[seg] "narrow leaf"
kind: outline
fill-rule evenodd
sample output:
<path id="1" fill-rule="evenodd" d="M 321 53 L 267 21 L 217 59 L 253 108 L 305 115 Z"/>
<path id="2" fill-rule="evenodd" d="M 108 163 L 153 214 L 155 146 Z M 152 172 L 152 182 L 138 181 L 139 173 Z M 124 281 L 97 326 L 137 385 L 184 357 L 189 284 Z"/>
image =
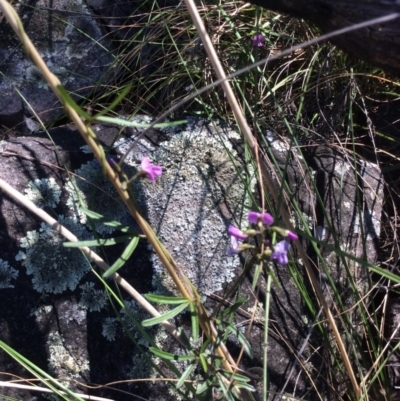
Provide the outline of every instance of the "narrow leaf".
<path id="1" fill-rule="evenodd" d="M 378 274 L 396 283 L 400 283 L 400 276 L 391 272 L 391 271 L 377 267 L 378 266 L 368 266 L 369 270 L 373 271 Z"/>
<path id="2" fill-rule="evenodd" d="M 179 389 L 184 383 L 184 382 L 189 376 L 195 367 L 194 363 L 190 364 L 188 368 L 184 371 L 176 385 L 176 388 Z"/>
<path id="3" fill-rule="evenodd" d="M 161 323 L 166 320 L 168 320 L 176 316 L 177 315 L 186 308 L 189 304 L 188 300 L 186 303 L 183 303 L 174 309 L 160 316 L 153 318 L 147 319 L 142 322 L 143 327 L 148 327 L 157 324 Z"/>
<path id="4" fill-rule="evenodd" d="M 117 238 L 101 239 L 96 239 L 83 241 L 73 242 L 65 242 L 64 241 L 63 246 L 67 248 L 89 247 L 104 246 L 111 246 L 120 243 L 125 242 L 132 239 L 132 235 L 125 235 L 127 236 L 115 237 Z"/>
<path id="5" fill-rule="evenodd" d="M 199 321 L 196 309 L 194 302 L 192 302 L 189 304 L 191 315 L 191 319 L 192 333 L 192 337 L 195 341 L 198 340 L 199 336 Z"/>
<path id="6" fill-rule="evenodd" d="M 188 299 L 184 297 L 174 297 L 161 295 L 151 294 L 145 294 L 145 298 L 152 302 L 160 303 L 165 304 L 180 304 L 184 302 L 188 302 Z"/>
<path id="7" fill-rule="evenodd" d="M 199 357 L 202 367 L 205 373 L 207 373 L 208 369 L 208 367 L 205 354 L 200 354 Z"/>
<path id="8" fill-rule="evenodd" d="M 196 391 L 196 395 L 198 395 L 202 393 L 212 386 L 213 384 L 213 379 L 210 377 L 202 384 L 198 387 Z"/>
<path id="9" fill-rule="evenodd" d="M 221 316 L 224 316 L 232 314 L 238 309 L 240 308 L 242 304 L 246 302 L 248 298 L 247 296 L 243 296 L 235 301 L 234 304 L 227 308 L 222 312 Z"/>
<path id="10" fill-rule="evenodd" d="M 254 290 L 258 282 L 259 276 L 261 272 L 261 265 L 260 263 L 256 264 L 256 265 L 253 277 L 252 284 L 252 289 Z"/>
<path id="11" fill-rule="evenodd" d="M 161 358 L 166 360 L 185 361 L 191 361 L 194 359 L 194 355 L 178 355 L 174 354 L 158 349 L 154 347 L 149 347 L 150 351 L 157 356 Z"/>
<path id="12" fill-rule="evenodd" d="M 110 268 L 103 274 L 103 278 L 106 278 L 113 274 L 123 266 L 132 254 L 135 249 L 136 248 L 139 241 L 139 237 L 134 237 L 125 249 L 120 258 L 119 257 Z"/>
<path id="13" fill-rule="evenodd" d="M 126 120 L 119 118 L 115 118 L 103 116 L 96 117 L 96 121 L 107 122 L 105 123 L 110 123 L 122 126 L 127 126 L 141 128 L 146 128 L 150 127 L 151 124 L 147 123 L 142 123 L 131 121 Z M 179 120 L 181 121 L 176 121 L 165 123 L 159 123 L 154 125 L 154 128 L 158 129 L 162 128 L 166 128 L 185 124 L 188 122 L 185 120 Z"/>
<path id="14" fill-rule="evenodd" d="M 130 84 L 126 85 L 119 95 L 116 98 L 108 107 L 98 113 L 94 116 L 91 117 L 91 120 L 94 121 L 98 119 L 98 117 L 99 117 L 107 113 L 115 108 L 127 95 L 131 89 L 132 85 L 132 83 L 128 83 Z"/>
<path id="15" fill-rule="evenodd" d="M 228 325 L 227 328 L 228 332 L 229 331 L 236 336 L 241 344 L 244 348 L 245 351 L 250 358 L 253 358 L 253 352 L 250 344 L 242 332 L 237 328 L 232 325 Z"/>
<path id="16" fill-rule="evenodd" d="M 110 221 L 102 215 L 83 207 L 79 209 L 87 216 L 91 219 L 108 226 L 112 227 L 117 230 L 128 233 L 134 235 L 138 235 L 137 233 L 128 227 L 116 221 Z"/>
<path id="17" fill-rule="evenodd" d="M 62 97 L 63 102 L 67 104 L 75 110 L 80 116 L 89 121 L 90 121 L 91 117 L 91 116 L 82 109 L 72 98 L 66 90 L 62 85 L 58 85 L 57 88 L 61 97 Z"/>

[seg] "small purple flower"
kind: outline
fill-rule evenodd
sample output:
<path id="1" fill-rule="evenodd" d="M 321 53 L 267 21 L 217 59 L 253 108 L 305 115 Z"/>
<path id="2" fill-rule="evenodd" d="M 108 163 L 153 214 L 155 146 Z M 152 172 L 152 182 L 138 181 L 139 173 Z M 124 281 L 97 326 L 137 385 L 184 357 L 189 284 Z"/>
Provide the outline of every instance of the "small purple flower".
<path id="1" fill-rule="evenodd" d="M 247 239 L 248 235 L 244 234 L 241 230 L 231 225 L 228 228 L 228 234 L 236 238 L 244 240 Z"/>
<path id="2" fill-rule="evenodd" d="M 228 249 L 227 254 L 228 256 L 232 256 L 236 255 L 240 252 L 239 245 L 239 244 L 236 237 L 232 236 L 231 237 L 231 247 Z"/>
<path id="3" fill-rule="evenodd" d="M 260 48 L 264 46 L 265 40 L 264 36 L 260 33 L 258 33 L 253 36 L 251 41 L 252 45 L 252 47 L 256 47 Z"/>
<path id="4" fill-rule="evenodd" d="M 298 240 L 298 235 L 293 232 L 289 230 L 287 230 L 287 232 L 285 236 L 285 239 L 288 240 L 292 241 L 297 240 Z"/>
<path id="5" fill-rule="evenodd" d="M 256 224 L 259 220 L 265 225 L 269 226 L 273 224 L 274 222 L 274 218 L 268 213 L 260 213 L 252 211 L 251 210 L 248 214 L 248 219 L 249 223 L 254 224 Z"/>
<path id="6" fill-rule="evenodd" d="M 271 259 L 276 260 L 278 264 L 283 265 L 287 265 L 288 263 L 288 255 L 287 253 L 290 248 L 290 243 L 284 240 L 279 242 L 275 245 L 274 250 L 271 256 Z"/>
<path id="7" fill-rule="evenodd" d="M 141 162 L 141 170 L 146 177 L 154 184 L 157 177 L 161 176 L 162 172 L 162 168 L 160 166 L 151 164 L 150 160 L 146 157 L 144 157 Z"/>

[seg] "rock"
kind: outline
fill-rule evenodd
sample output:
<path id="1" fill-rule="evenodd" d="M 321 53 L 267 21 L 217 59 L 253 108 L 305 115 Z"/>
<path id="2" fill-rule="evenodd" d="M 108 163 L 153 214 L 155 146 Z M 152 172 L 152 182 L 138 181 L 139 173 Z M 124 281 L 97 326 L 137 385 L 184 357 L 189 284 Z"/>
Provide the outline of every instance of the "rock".
<path id="1" fill-rule="evenodd" d="M 135 186 L 140 208 L 186 274 L 199 289 L 210 312 L 218 305 L 218 299 L 241 271 L 240 260 L 225 257 L 230 242 L 225 229 L 231 222 L 240 226 L 245 210 L 239 206 L 249 203 L 242 184 L 245 167 L 236 148 L 241 139 L 231 128 L 190 118 L 186 126 L 161 131 L 153 130 L 145 138 L 138 138 L 140 130 L 126 128 L 115 144 L 119 129 L 110 125 L 95 125 L 93 129 L 106 147 L 114 143 L 113 154 L 122 155 L 135 143 L 124 168 L 129 175 L 134 174 L 143 156 L 149 155 L 154 163 L 161 164 L 165 172 L 155 185 L 141 180 Z M 101 302 L 100 286 L 87 273 L 74 288 L 60 294 L 48 290 L 41 294 L 33 289 L 31 274 L 14 259 L 20 251 L 21 239 L 40 227 L 36 218 L 2 194 L 2 226 L 9 228 L 0 232 L 2 243 L 9 244 L 0 254 L 19 275 L 10 275 L 8 284 L 15 287 L 0 290 L 14 295 L 0 298 L 0 321 L 6 331 L 19 326 L 16 319 L 24 319 L 28 332 L 34 333 L 39 349 L 30 351 L 23 333 L 15 334 L 15 329 L 7 338 L 12 346 L 60 378 L 87 378 L 90 366 L 90 381 L 101 383 L 132 377 L 156 376 L 156 372 L 143 359 L 123 333 L 111 308 L 96 309 Z M 278 164 L 284 167 L 289 156 L 286 180 L 301 208 L 303 219 L 297 214 L 296 227 L 303 229 L 309 224 L 315 236 L 327 243 L 320 248 L 336 286 L 346 299 L 345 308 L 353 307 L 355 300 L 349 290 L 349 277 L 342 264 L 346 262 L 352 278 L 362 294 L 368 275 L 364 267 L 347 260 L 339 260 L 329 247 L 341 245 L 344 250 L 371 263 L 376 261 L 376 243 L 380 233 L 379 223 L 382 207 L 382 176 L 379 167 L 357 158 L 357 183 L 354 172 L 354 160 L 343 153 L 320 147 L 303 155 L 314 174 L 304 175 L 305 161 L 296 149 L 290 150 L 285 142 L 272 133 L 267 133 L 267 139 Z M 71 216 L 73 207 L 64 167 L 82 174 L 97 172 L 97 177 L 88 177 L 101 191 L 92 188 L 94 203 L 85 195 L 91 207 L 112 219 L 117 216 L 133 227 L 133 222 L 119 212 L 125 209 L 117 202 L 107 203 L 104 199 L 116 197 L 107 186 L 98 165 L 93 164 L 91 155 L 77 149 L 83 142 L 73 126 L 67 126 L 51 130 L 56 147 L 46 138 L 24 137 L 3 142 L 1 156 L 3 168 L 0 176 L 21 192 L 26 192 L 29 181 L 53 177 L 61 189 L 60 202 L 55 209 L 56 213 Z M 326 364 L 321 354 L 314 353 L 314 347 L 320 347 L 323 341 L 314 330 L 304 351 L 298 352 L 310 333 L 312 325 L 310 314 L 296 285 L 293 271 L 287 268 L 278 268 L 274 271 L 281 286 L 273 286 L 270 313 L 270 334 L 268 346 L 270 391 L 281 392 L 288 378 L 286 392 L 294 391 L 297 396 L 306 395 L 310 384 L 302 368 L 293 365 L 297 352 L 299 360 L 313 371 L 326 372 Z M 143 242 L 119 273 L 142 293 L 157 292 L 170 293 L 175 291 L 152 250 Z M 263 294 L 256 300 L 250 282 L 243 282 L 242 293 L 250 296 L 233 323 L 246 330 L 253 307 L 257 307 L 256 320 L 249 334 L 249 340 L 254 353 L 253 359 L 244 357 L 241 367 L 246 370 L 262 366 L 263 348 Z M 128 386 L 122 388 L 151 399 L 177 399 L 163 384 L 150 387 L 142 383 L 139 387 Z M 174 353 L 183 351 L 157 328 L 150 335 L 166 350 Z M 323 267 L 317 264 L 316 270 L 327 299 L 332 300 L 332 287 L 326 283 Z M 93 295 L 82 302 L 83 289 L 100 297 L 87 313 L 82 308 Z M 125 302 L 138 321 L 147 318 L 134 302 Z M 121 255 L 124 245 L 104 251 L 111 262 Z M 230 335 L 227 346 L 235 357 L 240 353 L 240 344 Z M 66 356 L 54 361 L 51 357 L 51 347 L 61 347 L 59 353 L 71 352 L 71 358 Z M 295 267 L 307 286 L 306 274 L 300 262 Z M 323 214 L 317 200 L 317 190 L 329 214 Z M 324 379 L 313 376 L 319 390 L 324 392 Z M 60 324 L 57 330 L 52 321 L 53 312 L 59 314 Z M 133 329 L 130 334 L 144 346 L 142 336 Z M 79 330 L 79 344 L 73 345 L 74 331 Z M 40 312 L 30 317 L 33 303 Z M 351 315 L 356 325 L 360 316 L 355 312 Z M 44 204 L 48 210 L 55 198 L 49 191 L 52 201 Z M 311 259 L 316 256 L 303 241 Z M 232 153 L 234 164 L 226 155 L 226 148 Z M 363 215 L 358 214 L 357 202 L 361 202 Z M 53 306 L 52 312 L 44 313 L 42 308 Z M 184 314 L 179 319 L 184 328 L 186 323 Z M 85 187 L 77 182 L 77 187 L 85 193 Z M 21 373 L 14 364 L 9 370 Z M 113 397 L 106 390 L 99 395 Z M 113 236 L 112 232 L 103 232 L 102 236 Z M 37 318 L 42 322 L 49 320 L 47 325 L 38 324 Z M 122 318 L 127 319 L 126 312 L 120 310 Z M 294 375 L 287 377 L 292 367 Z M 123 321 L 131 328 L 129 319 Z M 248 187 L 253 188 L 254 182 L 250 181 Z M 144 116 L 140 122 L 150 121 Z M 336 307 L 333 301 L 329 301 L 332 308 Z M 359 336 L 357 328 L 352 335 Z M 83 341 L 86 332 L 89 341 Z M 91 226 L 85 223 L 86 231 Z"/>
<path id="2" fill-rule="evenodd" d="M 71 94 L 75 100 L 87 97 L 102 80 L 113 59 L 110 42 L 105 36 L 101 26 L 83 1 L 61 0 L 53 1 L 41 0 L 36 2 L 34 7 L 20 4 L 15 6 L 22 20 L 25 30 L 50 70 L 58 76 L 64 86 Z M 43 123 L 47 124 L 63 115 L 62 107 L 44 80 L 39 70 L 32 63 L 24 52 L 22 47 L 8 23 L 4 20 L 0 25 L 0 35 L 2 39 L 0 46 L 0 61 L 2 73 L 0 77 L 0 90 L 2 94 L 0 108 L 0 126 L 8 128 L 18 127 L 27 134 L 30 130 L 25 128 L 25 122 L 24 117 L 39 117 Z M 33 114 L 33 109 L 37 115 Z"/>
<path id="3" fill-rule="evenodd" d="M 325 268 L 321 263 L 307 241 L 302 241 L 311 260 L 325 297 L 335 317 L 341 333 L 344 331 L 339 311 L 347 311 L 347 316 L 353 323 L 353 332 L 342 338 L 350 350 L 353 341 L 362 340 L 363 333 L 358 309 L 354 307 L 359 300 L 355 298 L 350 286 L 355 284 L 360 296 L 366 295 L 370 275 L 365 267 L 349 258 L 342 258 L 332 249 L 339 247 L 345 252 L 368 263 L 375 264 L 378 258 L 377 250 L 383 201 L 383 177 L 379 166 L 364 160 L 354 159 L 352 155 L 337 148 L 333 149 L 325 146 L 317 146 L 300 154 L 295 145 L 290 149 L 289 144 L 272 132 L 268 132 L 266 136 L 271 152 L 282 170 L 288 162 L 287 173 L 285 177 L 287 185 L 300 206 L 302 216 L 292 210 L 295 220 L 294 226 L 304 230 L 307 225 L 315 238 L 326 243 L 318 247 L 326 264 Z M 323 392 L 327 368 L 322 346 L 324 342 L 315 329 L 311 338 L 306 341 L 314 322 L 310 320 L 309 310 L 306 306 L 293 279 L 297 275 L 302 278 L 312 294 L 306 273 L 300 262 L 292 273 L 285 269 L 277 269 L 275 273 L 282 287 L 278 288 L 274 287 L 272 293 L 273 301 L 271 306 L 272 336 L 269 344 L 271 363 L 271 374 L 274 379 L 273 388 L 279 393 L 282 389 L 289 371 L 295 366 L 292 376 L 285 391 L 290 393 L 296 388 L 296 396 L 303 396 L 310 385 L 303 368 L 299 368 L 299 364 L 294 365 L 295 356 L 288 352 L 287 344 L 291 344 L 296 354 L 303 344 L 309 343 L 298 357 L 303 365 L 313 372 L 312 379 L 319 391 Z M 344 391 L 343 383 L 348 379 L 337 373 L 337 391 Z M 332 285 L 336 287 L 344 305 L 338 303 Z M 327 273 L 326 268 L 333 279 L 333 283 L 327 282 Z M 306 173 L 305 159 L 312 175 Z M 319 352 L 313 353 L 317 347 Z M 320 376 L 314 373 L 321 372 Z"/>
<path id="4" fill-rule="evenodd" d="M 284 0 L 252 0 L 251 2 L 267 9 L 288 14 L 296 18 L 303 18 L 317 25 L 323 33 L 327 33 L 372 19 L 400 12 L 400 4 L 396 1 L 385 1 L 355 0 L 349 2 L 325 0 L 302 1 Z M 391 73 L 400 75 L 400 58 L 398 50 L 400 44 L 399 17 L 388 22 L 374 25 L 334 37 L 331 41 L 347 52 Z"/>

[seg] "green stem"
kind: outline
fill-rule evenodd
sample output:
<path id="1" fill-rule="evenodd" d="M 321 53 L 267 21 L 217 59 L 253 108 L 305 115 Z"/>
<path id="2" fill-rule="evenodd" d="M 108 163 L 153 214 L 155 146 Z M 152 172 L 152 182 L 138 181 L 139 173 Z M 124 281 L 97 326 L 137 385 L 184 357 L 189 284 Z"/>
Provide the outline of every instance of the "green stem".
<path id="1" fill-rule="evenodd" d="M 263 379 L 263 401 L 267 401 L 267 364 L 268 330 L 270 298 L 270 294 L 272 279 L 270 274 L 268 273 L 266 292 L 265 299 L 265 322 L 264 335 L 264 339 L 263 346 L 264 344 L 263 372 L 264 370 Z"/>

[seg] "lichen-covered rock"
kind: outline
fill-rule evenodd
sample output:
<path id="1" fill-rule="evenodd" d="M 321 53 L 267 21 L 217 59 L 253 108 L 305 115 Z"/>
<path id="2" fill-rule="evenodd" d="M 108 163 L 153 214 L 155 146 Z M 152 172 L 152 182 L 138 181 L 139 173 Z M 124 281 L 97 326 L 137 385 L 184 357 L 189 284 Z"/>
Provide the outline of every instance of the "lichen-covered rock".
<path id="1" fill-rule="evenodd" d="M 242 215 L 249 209 L 251 191 L 255 183 L 250 171 L 239 160 L 231 142 L 240 138 L 236 131 L 226 127 L 195 119 L 190 121 L 186 127 L 166 135 L 170 139 L 160 143 L 150 156 L 154 163 L 163 167 L 163 174 L 154 185 L 147 181 L 140 181 L 134 186 L 139 200 L 157 234 L 185 274 L 203 295 L 211 294 L 222 289 L 225 284 L 233 280 L 235 270 L 239 265 L 239 259 L 226 256 L 231 242 L 226 230 L 230 223 L 241 224 Z M 175 287 L 158 258 L 153 256 L 154 275 L 153 282 L 158 291 L 166 291 L 175 292 Z M 127 160 L 131 164 L 137 166 L 145 148 L 152 146 L 143 141 L 137 144 Z M 122 154 L 127 150 L 132 142 L 122 139 L 123 147 L 118 141 L 115 145 Z"/>
<path id="2" fill-rule="evenodd" d="M 274 133 L 268 132 L 265 138 L 281 172 L 287 170 L 284 179 L 293 197 L 300 207 L 301 216 L 296 210 L 291 211 L 295 226 L 304 231 L 307 225 L 312 234 L 320 243 L 318 248 L 323 260 L 318 259 L 312 247 L 303 239 L 304 248 L 312 262 L 326 300 L 333 313 L 351 355 L 353 342 L 362 339 L 361 318 L 353 286 L 361 297 L 366 295 L 371 277 L 366 267 L 350 258 L 340 256 L 333 248 L 339 249 L 365 262 L 373 264 L 378 260 L 377 244 L 380 234 L 380 222 L 382 213 L 384 180 L 379 166 L 361 159 L 350 157 L 344 152 L 324 146 L 314 146 L 302 152 Z M 279 322 L 273 326 L 279 338 L 285 338 L 285 343 L 300 344 L 305 341 L 312 327 L 309 317 L 309 312 L 293 278 L 299 274 L 307 287 L 309 281 L 300 259 L 293 272 L 286 269 L 277 269 L 276 274 L 282 288 L 273 287 L 270 316 L 272 320 Z M 286 345 L 272 337 L 269 344 L 269 365 L 276 379 L 271 381 L 278 392 L 286 380 L 286 374 L 293 364 L 293 355 L 288 354 Z M 323 377 L 327 364 L 323 357 L 323 347 L 317 356 L 313 347 L 306 347 L 299 358 L 308 370 L 314 372 L 319 371 Z M 298 397 L 307 389 L 307 374 L 302 374 L 298 364 L 294 369 L 292 377 L 296 382 L 288 383 L 287 391 L 296 388 Z M 352 322 L 352 331 L 346 333 L 339 311 L 346 311 L 346 315 Z M 337 372 L 337 392 L 343 391 L 346 379 Z M 323 344 L 314 330 L 314 336 L 309 340 L 315 348 Z M 270 171 L 275 182 L 280 175 Z M 327 272 L 332 277 L 333 283 L 327 281 Z M 318 388 L 322 393 L 324 384 L 322 380 Z M 313 383 L 319 383 L 318 378 L 313 375 Z M 296 356 L 301 345 L 294 352 Z M 340 302 L 335 292 L 342 298 Z"/>
<path id="3" fill-rule="evenodd" d="M 89 271 L 91 266 L 84 254 L 74 248 L 67 248 L 63 247 L 64 237 L 45 223 L 41 223 L 40 230 L 28 231 L 26 236 L 20 240 L 20 245 L 23 250 L 19 251 L 15 258 L 18 261 L 25 267 L 28 275 L 32 275 L 33 288 L 41 293 L 61 293 L 68 289 L 73 291 L 85 274 Z M 61 215 L 58 222 L 75 234 L 81 240 L 88 238 L 88 233 L 85 228 L 78 224 L 74 218 L 67 218 Z"/>
<path id="4" fill-rule="evenodd" d="M 50 70 L 57 75 L 64 86 L 77 99 L 87 96 L 103 77 L 109 65 L 113 60 L 110 50 L 110 42 L 105 37 L 100 24 L 83 0 L 58 0 L 54 1 L 46 0 L 38 0 L 32 7 L 18 2 L 14 4 L 24 26 L 25 30 Z M 32 117 L 32 109 L 45 124 L 62 115 L 62 107 L 37 68 L 24 53 L 23 48 L 9 24 L 4 21 L 0 25 L 0 62 L 1 66 L 0 83 L 1 101 L 0 106 L 0 125 L 21 130 L 21 126 L 25 126 L 25 117 Z M 30 129 L 26 127 L 24 132 L 28 133 Z M 30 107 L 25 106 L 25 101 Z"/>
<path id="5" fill-rule="evenodd" d="M 18 276 L 19 272 L 17 270 L 10 266 L 8 262 L 1 259 L 0 260 L 0 289 L 9 288 L 13 288 L 14 286 L 12 283 L 13 279 L 14 281 Z"/>

